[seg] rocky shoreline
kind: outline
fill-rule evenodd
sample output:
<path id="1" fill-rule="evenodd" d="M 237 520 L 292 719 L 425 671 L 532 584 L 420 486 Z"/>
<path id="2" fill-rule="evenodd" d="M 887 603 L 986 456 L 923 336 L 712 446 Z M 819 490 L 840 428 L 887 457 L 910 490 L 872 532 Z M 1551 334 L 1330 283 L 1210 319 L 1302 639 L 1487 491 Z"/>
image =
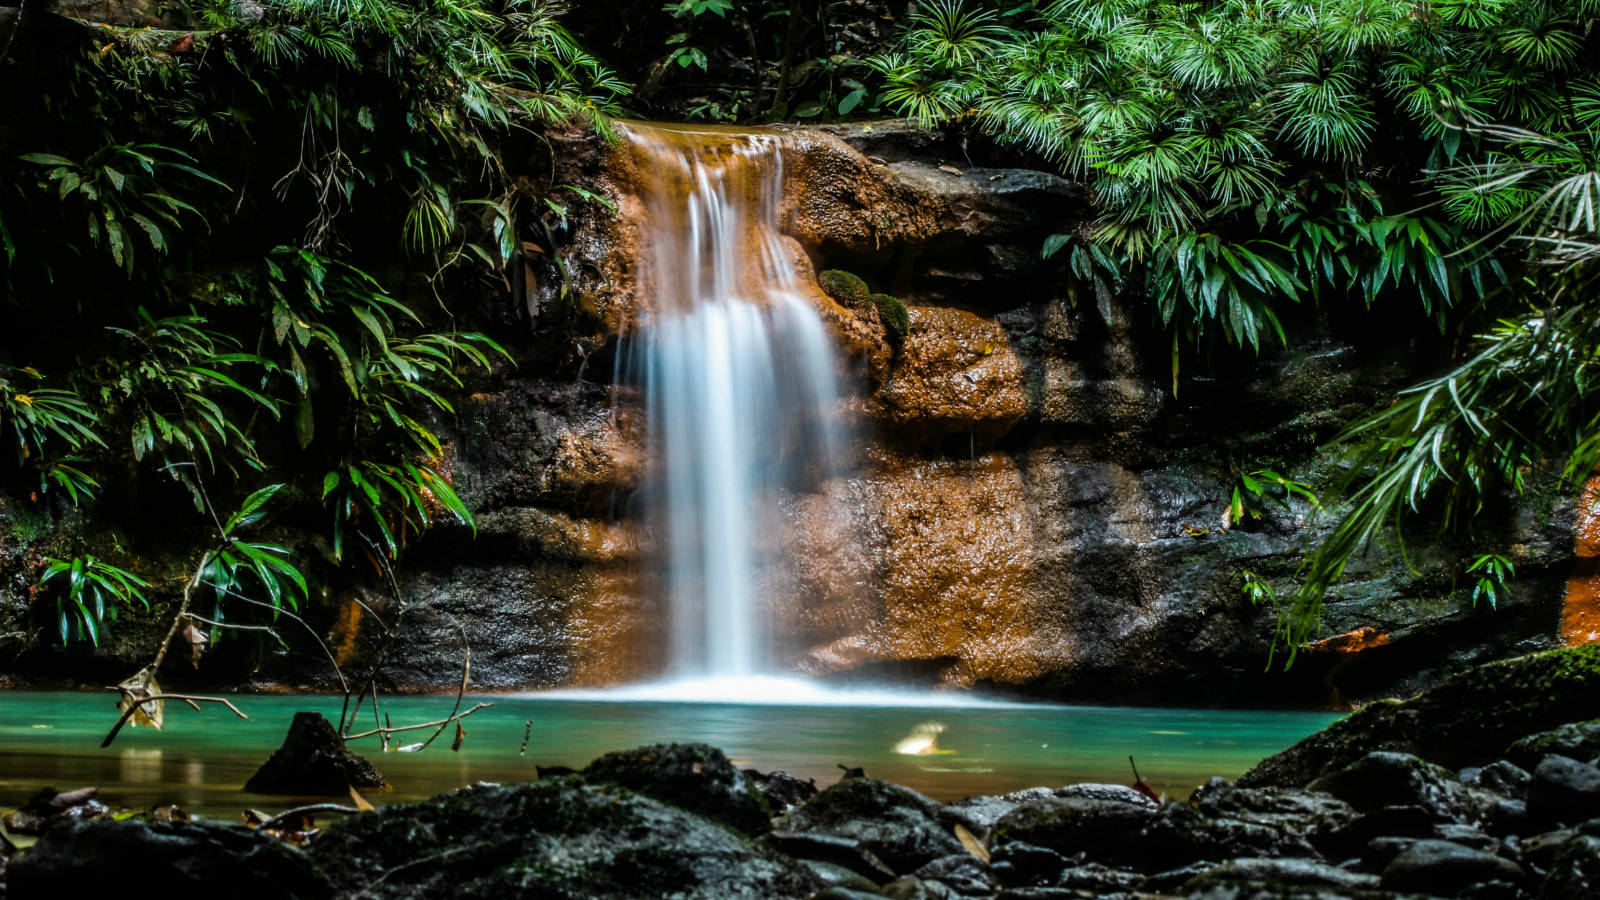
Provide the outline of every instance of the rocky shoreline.
<path id="1" fill-rule="evenodd" d="M 1259 764 L 1234 784 L 1216 777 L 1186 798 L 1159 802 L 1127 786 L 1084 784 L 938 803 L 904 787 L 849 772 L 826 790 L 781 774 L 742 770 L 707 745 L 660 745 L 605 755 L 581 771 L 517 785 L 477 785 L 424 802 L 366 811 L 289 842 L 265 830 L 215 822 L 62 815 L 4 869 L 6 899 L 87 895 L 124 888 L 131 880 L 162 897 L 311 898 L 703 897 L 890 898 L 1310 898 L 1446 897 L 1559 899 L 1595 896 L 1600 885 L 1600 653 L 1600 645 L 1544 653 L 1479 667 L 1409 701 L 1375 704 Z"/>

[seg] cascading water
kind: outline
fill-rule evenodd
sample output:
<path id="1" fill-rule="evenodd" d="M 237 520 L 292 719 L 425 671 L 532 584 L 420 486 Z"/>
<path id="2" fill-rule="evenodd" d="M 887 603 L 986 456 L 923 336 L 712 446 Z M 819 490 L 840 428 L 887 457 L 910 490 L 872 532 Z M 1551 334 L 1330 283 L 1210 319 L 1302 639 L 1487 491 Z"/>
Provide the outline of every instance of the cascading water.
<path id="1" fill-rule="evenodd" d="M 627 361 L 642 391 L 651 460 L 644 492 L 670 610 L 669 675 L 676 678 L 742 678 L 775 672 L 774 613 L 782 613 L 786 539 L 780 507 L 785 493 L 813 489 L 835 473 L 845 444 L 838 416 L 838 361 L 822 320 L 802 295 L 795 266 L 779 234 L 783 139 L 774 133 L 684 129 L 630 124 L 624 128 L 637 160 L 646 217 L 641 254 L 642 309 Z"/>

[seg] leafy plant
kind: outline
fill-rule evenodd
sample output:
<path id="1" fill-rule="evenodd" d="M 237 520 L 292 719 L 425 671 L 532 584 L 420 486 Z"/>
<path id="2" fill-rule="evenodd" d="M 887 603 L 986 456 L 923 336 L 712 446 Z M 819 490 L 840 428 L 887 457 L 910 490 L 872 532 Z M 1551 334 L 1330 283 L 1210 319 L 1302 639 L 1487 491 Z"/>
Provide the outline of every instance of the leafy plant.
<path id="1" fill-rule="evenodd" d="M 1492 609 L 1497 607 L 1499 599 L 1507 595 L 1507 583 L 1515 574 L 1514 566 L 1508 557 L 1497 553 L 1487 553 L 1477 557 L 1467 568 L 1467 575 L 1476 575 L 1472 596 L 1474 607 L 1482 597 Z"/>
<path id="2" fill-rule="evenodd" d="M 119 607 L 135 603 L 147 608 L 149 604 L 142 591 L 150 586 L 147 582 L 130 572 L 102 561 L 90 554 L 70 559 L 46 558 L 44 570 L 38 581 L 39 587 L 55 597 L 55 619 L 61 641 L 86 638 L 96 646 L 107 632 L 109 623 L 116 621 Z"/>
<path id="3" fill-rule="evenodd" d="M 1263 468 L 1249 473 L 1241 473 L 1232 491 L 1229 506 L 1225 516 L 1225 524 L 1231 527 L 1242 524 L 1248 520 L 1259 520 L 1266 514 L 1269 504 L 1290 510 L 1290 500 L 1297 496 L 1314 508 L 1320 508 L 1320 500 L 1307 483 L 1295 481 L 1272 470 Z"/>
<path id="4" fill-rule="evenodd" d="M 1276 603 L 1276 593 L 1269 583 L 1256 573 L 1244 569 L 1241 573 L 1242 579 L 1241 590 L 1252 605 L 1271 604 Z"/>

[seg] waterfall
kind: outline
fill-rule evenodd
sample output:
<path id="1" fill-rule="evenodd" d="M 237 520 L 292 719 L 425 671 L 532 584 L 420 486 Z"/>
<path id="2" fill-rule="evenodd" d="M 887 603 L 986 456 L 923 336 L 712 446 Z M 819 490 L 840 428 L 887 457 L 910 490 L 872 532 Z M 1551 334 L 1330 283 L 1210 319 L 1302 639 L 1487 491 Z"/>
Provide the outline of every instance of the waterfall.
<path id="1" fill-rule="evenodd" d="M 785 494 L 814 489 L 835 474 L 846 441 L 837 420 L 839 395 L 836 352 L 817 310 L 804 299 L 794 262 L 779 233 L 784 138 L 774 133 L 628 124 L 624 130 L 636 161 L 645 216 L 640 247 L 640 313 L 626 359 L 642 394 L 650 454 L 643 491 L 669 612 L 669 676 L 737 678 L 776 672 L 775 617 L 793 597 L 782 597 L 788 544 L 781 512 Z"/>

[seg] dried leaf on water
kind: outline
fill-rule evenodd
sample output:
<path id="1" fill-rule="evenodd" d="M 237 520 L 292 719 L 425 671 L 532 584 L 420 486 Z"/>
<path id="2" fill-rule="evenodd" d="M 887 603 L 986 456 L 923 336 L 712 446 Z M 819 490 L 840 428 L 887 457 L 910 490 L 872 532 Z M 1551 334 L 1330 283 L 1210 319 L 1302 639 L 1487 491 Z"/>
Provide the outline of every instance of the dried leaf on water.
<path id="1" fill-rule="evenodd" d="M 126 713 L 131 707 L 138 707 L 129 719 L 128 724 L 133 727 L 144 725 L 160 730 L 163 722 L 164 705 L 163 701 L 140 702 L 161 692 L 160 686 L 155 680 L 153 672 L 147 667 L 117 686 L 120 693 L 118 704 L 119 712 Z"/>
<path id="2" fill-rule="evenodd" d="M 352 786 L 347 789 L 354 805 L 359 810 L 365 812 L 374 810 L 373 805 L 368 801 Z"/>

